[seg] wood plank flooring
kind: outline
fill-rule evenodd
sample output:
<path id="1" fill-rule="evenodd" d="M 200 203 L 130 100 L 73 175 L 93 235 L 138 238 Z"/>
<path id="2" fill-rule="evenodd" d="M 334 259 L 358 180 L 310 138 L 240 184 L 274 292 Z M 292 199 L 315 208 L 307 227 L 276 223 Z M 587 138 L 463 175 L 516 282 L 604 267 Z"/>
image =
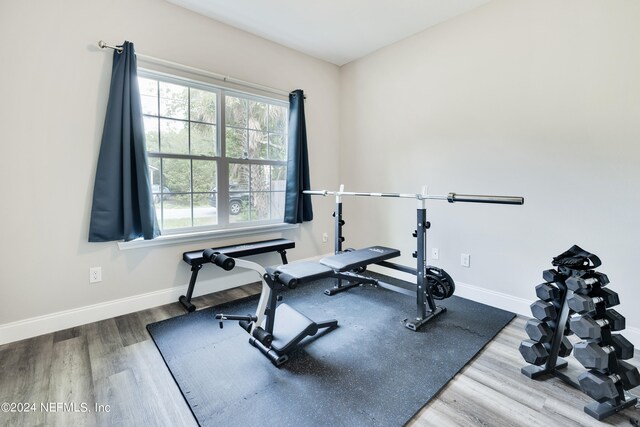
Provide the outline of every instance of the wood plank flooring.
<path id="1" fill-rule="evenodd" d="M 36 405 L 31 412 L 0 412 L 0 426 L 197 426 L 196 422 L 173 379 L 145 328 L 146 324 L 183 314 L 183 308 L 175 303 L 5 345 L 0 347 L 0 402 L 31 403 Z M 427 405 L 406 425 L 413 426 L 598 426 L 606 425 L 631 426 L 630 417 L 640 419 L 640 408 L 630 408 L 600 423 L 584 413 L 582 407 L 592 399 L 555 378 L 539 381 L 530 380 L 519 372 L 524 363 L 518 351 L 519 342 L 525 338 L 524 325 L 526 319 L 517 317 Z M 199 308 L 218 304 L 257 293 L 261 288 L 255 284 L 193 299 Z M 570 366 L 576 373 L 581 365 L 570 357 Z M 640 367 L 640 355 L 629 362 Z M 640 396 L 640 387 L 632 391 Z"/>

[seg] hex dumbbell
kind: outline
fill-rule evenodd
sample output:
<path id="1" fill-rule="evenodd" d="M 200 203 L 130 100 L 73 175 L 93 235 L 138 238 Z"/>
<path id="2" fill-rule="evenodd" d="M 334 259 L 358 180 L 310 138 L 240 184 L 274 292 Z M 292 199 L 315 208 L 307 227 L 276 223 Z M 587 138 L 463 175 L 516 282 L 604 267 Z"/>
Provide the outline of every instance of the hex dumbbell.
<path id="1" fill-rule="evenodd" d="M 553 332 L 547 323 L 541 321 L 536 319 L 529 319 L 525 325 L 525 331 L 531 340 L 538 342 L 546 343 L 552 340 Z"/>
<path id="2" fill-rule="evenodd" d="M 549 283 L 555 283 L 562 282 L 565 278 L 566 276 L 554 269 L 551 269 L 543 271 L 543 280 L 544 280 Z"/>
<path id="3" fill-rule="evenodd" d="M 575 357 L 584 367 L 603 371 L 609 368 L 614 360 L 619 359 L 627 360 L 633 357 L 634 349 L 633 345 L 621 335 L 613 335 L 611 345 L 601 345 L 594 341 L 585 341 L 576 344 L 574 354 Z"/>
<path id="4" fill-rule="evenodd" d="M 525 361 L 531 364 L 536 365 L 541 365 L 545 363 L 548 358 L 549 354 L 547 350 L 543 344 L 530 339 L 528 340 L 523 340 L 520 345 L 519 350 Z"/>
<path id="5" fill-rule="evenodd" d="M 590 315 L 575 316 L 570 319 L 570 328 L 578 337 L 583 338 L 599 339 L 602 335 L 601 327 L 607 327 L 613 331 L 617 331 L 625 329 L 626 322 L 625 318 L 613 309 L 611 309 L 606 311 L 603 318 L 593 319 Z"/>
<path id="6" fill-rule="evenodd" d="M 531 304 L 530 306 L 532 314 L 538 320 L 546 322 L 546 321 L 555 320 L 557 316 L 557 310 L 554 304 L 539 300 Z"/>
<path id="7" fill-rule="evenodd" d="M 567 299 L 567 303 L 570 309 L 580 314 L 595 311 L 596 305 L 600 303 L 604 303 L 608 307 L 616 306 L 620 303 L 619 298 L 617 293 L 609 289 L 602 289 L 594 296 L 578 294 L 574 294 Z"/>
<path id="8" fill-rule="evenodd" d="M 605 286 L 610 282 L 606 274 L 597 272 L 592 272 L 588 274 L 589 277 L 572 276 L 567 279 L 565 283 L 569 289 L 575 292 L 579 292 L 588 291 L 592 289 L 597 285 L 601 286 Z"/>
<path id="9" fill-rule="evenodd" d="M 623 360 L 630 359 L 634 357 L 634 345 L 630 342 L 623 336 L 619 334 L 611 334 L 611 341 L 610 345 L 615 348 L 617 358 Z"/>
<path id="10" fill-rule="evenodd" d="M 519 350 L 525 361 L 534 365 L 540 365 L 545 364 L 549 356 L 549 352 L 550 344 L 548 343 L 544 344 L 530 339 L 528 340 L 522 340 Z M 573 349 L 571 342 L 565 337 L 563 337 L 558 354 L 559 357 L 566 357 L 570 355 Z"/>
<path id="11" fill-rule="evenodd" d="M 568 357 L 572 352 L 574 347 L 568 339 L 569 338 L 563 337 L 561 342 L 559 351 L 558 356 L 561 357 Z"/>
<path id="12" fill-rule="evenodd" d="M 584 392 L 595 400 L 601 403 L 617 398 L 619 394 L 617 386 L 620 382 L 625 390 L 631 389 L 640 385 L 640 374 L 637 368 L 624 361 L 620 361 L 618 365 L 618 369 L 616 373 L 608 375 L 593 370 L 585 372 L 577 378 Z"/>
<path id="13" fill-rule="evenodd" d="M 560 296 L 560 293 L 558 288 L 550 283 L 541 283 L 535 287 L 537 297 L 541 300 L 546 301 L 558 300 Z"/>

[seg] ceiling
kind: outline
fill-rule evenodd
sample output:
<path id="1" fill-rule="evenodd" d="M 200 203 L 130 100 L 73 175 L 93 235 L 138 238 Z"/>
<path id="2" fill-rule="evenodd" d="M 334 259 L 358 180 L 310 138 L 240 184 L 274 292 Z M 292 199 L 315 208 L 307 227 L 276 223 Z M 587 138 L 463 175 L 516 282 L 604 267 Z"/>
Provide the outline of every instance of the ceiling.
<path id="1" fill-rule="evenodd" d="M 337 65 L 343 65 L 393 43 L 489 2 L 489 0 L 279 0 L 166 0 L 172 3 L 272 41 Z"/>

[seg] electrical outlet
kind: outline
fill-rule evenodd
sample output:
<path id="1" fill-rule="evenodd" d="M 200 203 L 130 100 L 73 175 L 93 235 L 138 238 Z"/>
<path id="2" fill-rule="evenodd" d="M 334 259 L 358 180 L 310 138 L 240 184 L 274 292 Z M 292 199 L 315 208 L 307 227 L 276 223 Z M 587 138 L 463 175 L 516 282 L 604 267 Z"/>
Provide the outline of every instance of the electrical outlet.
<path id="1" fill-rule="evenodd" d="M 465 267 L 469 268 L 470 266 L 470 256 L 471 255 L 462 253 L 461 256 L 461 260 L 460 262 L 463 267 Z"/>
<path id="2" fill-rule="evenodd" d="M 324 232 L 322 235 L 322 242 L 324 243 L 328 242 L 328 233 Z"/>
<path id="3" fill-rule="evenodd" d="M 432 259 L 437 260 L 439 259 L 439 249 L 437 248 L 432 248 Z"/>
<path id="4" fill-rule="evenodd" d="M 102 276 L 101 267 L 91 267 L 89 270 L 89 282 L 92 283 L 97 283 L 102 281 Z"/>

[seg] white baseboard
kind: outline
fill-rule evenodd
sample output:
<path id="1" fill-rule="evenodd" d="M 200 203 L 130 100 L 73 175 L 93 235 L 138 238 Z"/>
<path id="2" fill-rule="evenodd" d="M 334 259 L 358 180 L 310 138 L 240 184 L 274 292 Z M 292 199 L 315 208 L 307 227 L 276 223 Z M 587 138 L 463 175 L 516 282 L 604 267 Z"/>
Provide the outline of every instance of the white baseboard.
<path id="1" fill-rule="evenodd" d="M 188 286 L 184 285 L 83 307 L 54 313 L 5 324 L 0 326 L 0 345 L 70 328 L 143 310 L 174 302 L 185 293 Z M 460 282 L 456 282 L 456 296 L 464 298 L 515 313 L 527 317 L 531 317 L 529 305 L 534 301 Z M 205 280 L 199 281 L 194 293 L 194 297 L 240 286 L 258 281 L 255 272 L 249 271 L 244 271 L 232 275 L 226 276 L 222 279 Z M 369 269 L 377 272 L 413 282 L 415 276 L 372 265 Z M 623 335 L 638 348 L 640 348 L 640 328 L 628 327 L 623 331 Z M 314 257 L 306 260 L 313 260 L 321 257 Z"/>
<path id="2" fill-rule="evenodd" d="M 456 288 L 455 295 L 467 299 L 511 312 L 531 318 L 530 305 L 533 301 L 517 297 L 503 293 L 460 282 L 456 282 Z"/>
<path id="3" fill-rule="evenodd" d="M 119 299 L 35 317 L 6 324 L 0 326 L 0 345 L 66 329 L 147 309 L 170 303 L 176 302 L 180 296 L 186 293 L 187 285 L 183 285 Z M 224 279 L 199 280 L 194 292 L 194 297 L 228 289 L 259 281 L 261 279 L 252 271 L 245 271 L 230 275 L 225 275 Z"/>
<path id="4" fill-rule="evenodd" d="M 516 314 L 531 318 L 530 305 L 535 301 L 517 297 L 507 294 L 456 281 L 456 288 L 455 295 L 467 299 L 512 312 Z M 640 328 L 627 327 L 624 331 L 619 332 L 633 344 L 637 351 L 640 351 Z M 371 266 L 369 270 L 384 274 L 404 280 L 412 282 L 416 279 L 411 275 L 375 266 Z"/>
<path id="5" fill-rule="evenodd" d="M 171 303 L 176 302 L 180 296 L 186 294 L 188 285 L 182 285 L 142 294 L 44 315 L 0 325 L 0 345 L 66 329 L 131 313 Z M 221 291 L 260 281 L 260 277 L 255 271 L 245 270 L 214 279 L 207 280 L 199 279 L 194 291 L 193 297 Z M 326 255 L 322 255 L 299 260 L 300 262 L 316 260 Z"/>

